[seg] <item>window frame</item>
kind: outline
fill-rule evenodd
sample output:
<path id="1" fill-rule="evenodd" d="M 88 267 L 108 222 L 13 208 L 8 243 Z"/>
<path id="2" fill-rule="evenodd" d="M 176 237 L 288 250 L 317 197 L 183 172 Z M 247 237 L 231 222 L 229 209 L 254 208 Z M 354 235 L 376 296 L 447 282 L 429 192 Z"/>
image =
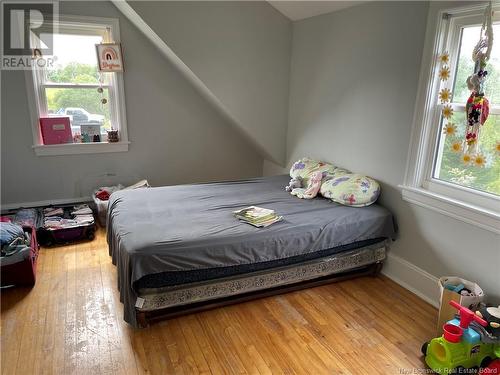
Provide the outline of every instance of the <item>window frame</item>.
<path id="1" fill-rule="evenodd" d="M 454 82 L 459 52 L 459 48 L 451 48 L 455 45 L 459 46 L 461 28 L 473 24 L 482 24 L 482 18 L 485 8 L 485 4 L 449 9 L 437 9 L 436 15 L 429 17 L 419 83 L 404 183 L 400 187 L 402 191 L 402 198 L 407 201 L 442 213 L 460 220 L 500 234 L 500 198 L 492 194 L 434 178 L 434 167 L 439 147 L 439 139 L 442 129 L 440 119 L 441 107 L 438 103 L 438 93 L 441 84 L 437 73 L 440 67 L 436 57 L 444 51 L 450 52 L 451 82 Z M 494 6 L 495 13 L 494 18 L 495 23 L 500 20 L 500 6 Z M 464 106 L 457 103 L 452 103 L 452 107 L 465 110 Z M 496 105 L 491 114 L 500 113 L 500 107 Z M 495 40 L 498 44 L 500 40 Z"/>
<path id="2" fill-rule="evenodd" d="M 128 138 L 125 102 L 125 93 L 123 79 L 123 72 L 104 73 L 109 81 L 102 85 L 96 84 L 72 84 L 48 83 L 43 80 L 44 70 L 35 67 L 26 71 L 25 77 L 27 89 L 27 94 L 31 117 L 33 137 L 33 148 L 37 156 L 47 156 L 94 153 L 121 152 L 128 151 L 129 142 Z M 116 120 L 113 126 L 118 128 L 120 135 L 120 141 L 115 143 L 101 142 L 97 143 L 76 143 L 49 145 L 43 145 L 39 122 L 39 117 L 47 116 L 48 112 L 45 88 L 65 87 L 78 89 L 95 88 L 101 87 L 108 89 L 108 102 L 111 118 Z M 119 19 L 98 17 L 67 15 L 59 14 L 55 28 L 56 32 L 65 31 L 77 35 L 98 35 L 103 37 L 103 41 L 120 43 Z"/>

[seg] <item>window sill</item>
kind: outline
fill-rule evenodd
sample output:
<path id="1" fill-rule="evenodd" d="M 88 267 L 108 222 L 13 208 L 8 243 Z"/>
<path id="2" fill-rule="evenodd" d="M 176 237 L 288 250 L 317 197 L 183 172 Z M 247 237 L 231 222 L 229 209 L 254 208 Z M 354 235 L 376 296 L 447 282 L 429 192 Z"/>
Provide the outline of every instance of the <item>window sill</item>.
<path id="1" fill-rule="evenodd" d="M 54 156 L 61 155 L 84 154 L 109 153 L 110 152 L 127 152 L 130 142 L 126 141 L 111 143 L 107 142 L 93 143 L 76 143 L 66 144 L 44 145 L 37 145 L 33 146 L 36 156 Z"/>
<path id="2" fill-rule="evenodd" d="M 409 186 L 399 186 L 402 190 L 402 198 L 406 201 L 438 212 L 469 224 L 475 225 L 479 227 L 496 233 L 500 233 L 500 213 L 447 197 L 421 188 L 417 188 Z"/>

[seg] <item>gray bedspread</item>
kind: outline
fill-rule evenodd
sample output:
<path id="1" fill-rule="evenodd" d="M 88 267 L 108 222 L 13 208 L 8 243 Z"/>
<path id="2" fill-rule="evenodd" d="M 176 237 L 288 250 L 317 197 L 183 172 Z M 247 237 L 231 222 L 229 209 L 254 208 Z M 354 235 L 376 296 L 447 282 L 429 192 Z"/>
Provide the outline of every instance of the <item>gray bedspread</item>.
<path id="1" fill-rule="evenodd" d="M 289 176 L 275 176 L 238 181 L 173 186 L 115 192 L 110 198 L 108 212 L 108 241 L 110 255 L 118 270 L 118 284 L 121 299 L 124 304 L 124 320 L 136 326 L 134 307 L 137 296 L 132 284 L 147 274 L 174 271 L 181 271 L 231 266 L 273 260 L 331 248 L 369 239 L 394 236 L 393 216 L 384 208 L 376 204 L 362 208 L 346 207 L 322 198 L 301 200 L 284 191 Z M 232 215 L 233 211 L 250 205 L 254 205 L 272 209 L 283 216 L 283 220 L 266 228 L 257 228 L 239 221 Z"/>

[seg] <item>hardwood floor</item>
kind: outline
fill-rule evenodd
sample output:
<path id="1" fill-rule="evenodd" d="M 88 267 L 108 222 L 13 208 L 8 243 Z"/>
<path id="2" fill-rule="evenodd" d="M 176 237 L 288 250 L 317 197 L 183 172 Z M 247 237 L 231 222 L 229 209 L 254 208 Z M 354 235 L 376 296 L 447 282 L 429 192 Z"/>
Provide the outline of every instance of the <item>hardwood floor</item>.
<path id="1" fill-rule="evenodd" d="M 1 293 L 1 364 L 2 374 L 185 374 L 234 374 L 239 373 L 270 374 L 399 374 L 406 370 L 424 367 L 419 351 L 423 342 L 433 337 L 437 311 L 419 298 L 384 277 L 356 279 L 226 307 L 165 321 L 142 330 L 134 330 L 122 320 L 123 309 L 117 293 L 116 271 L 108 255 L 104 231 L 100 231 L 95 241 L 41 250 L 37 283 L 33 289 L 26 288 L 4 289 Z"/>

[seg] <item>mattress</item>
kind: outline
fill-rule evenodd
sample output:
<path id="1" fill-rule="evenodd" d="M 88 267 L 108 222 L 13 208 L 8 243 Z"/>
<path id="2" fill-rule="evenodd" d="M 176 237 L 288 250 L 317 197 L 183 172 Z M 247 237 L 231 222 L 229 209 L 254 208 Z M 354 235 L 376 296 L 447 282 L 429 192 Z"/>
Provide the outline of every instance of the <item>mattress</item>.
<path id="1" fill-rule="evenodd" d="M 158 274 L 201 271 L 220 268 L 265 263 L 318 252 L 368 240 L 393 237 L 395 231 L 392 216 L 388 210 L 376 204 L 361 208 L 346 207 L 322 198 L 302 201 L 283 190 L 289 176 L 276 176 L 264 178 L 203 184 L 183 185 L 125 191 L 118 191 L 111 196 L 107 219 L 109 252 L 118 271 L 118 286 L 124 307 L 124 319 L 135 326 L 135 306 L 137 295 L 136 283 L 143 278 Z M 273 209 L 284 219 L 266 228 L 256 228 L 233 218 L 232 211 L 252 205 Z"/>
<path id="2" fill-rule="evenodd" d="M 269 261 L 222 267 L 218 267 L 185 271 L 164 272 L 147 275 L 136 281 L 133 286 L 135 290 L 155 289 L 194 283 L 203 281 L 207 281 L 245 274 L 260 271 L 298 264 L 311 260 L 357 249 L 384 241 L 384 238 L 377 238 L 352 243 L 337 247 L 278 259 Z"/>

